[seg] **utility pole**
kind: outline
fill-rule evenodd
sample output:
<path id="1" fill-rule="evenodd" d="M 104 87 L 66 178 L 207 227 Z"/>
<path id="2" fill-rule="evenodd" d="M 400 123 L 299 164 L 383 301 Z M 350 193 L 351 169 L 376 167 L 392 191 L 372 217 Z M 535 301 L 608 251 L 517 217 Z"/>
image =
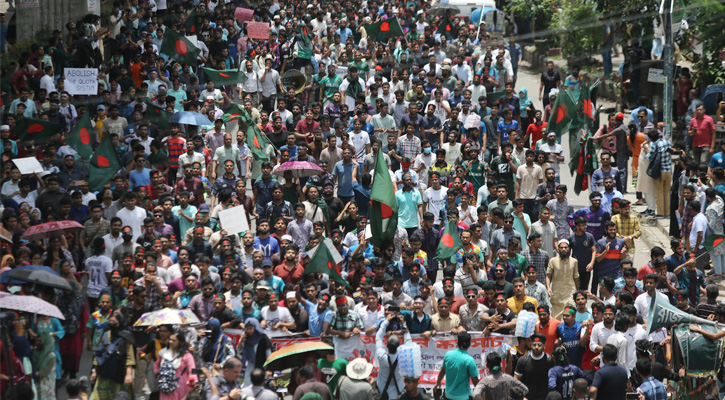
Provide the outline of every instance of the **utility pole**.
<path id="1" fill-rule="evenodd" d="M 662 18 L 664 25 L 664 30 L 665 34 L 664 39 L 664 50 L 663 54 L 664 66 L 664 80 L 663 107 L 664 137 L 671 140 L 672 138 L 672 119 L 673 109 L 672 105 L 674 93 L 674 49 L 672 23 L 672 18 L 673 0 L 662 0 L 661 6 L 659 12 Z"/>

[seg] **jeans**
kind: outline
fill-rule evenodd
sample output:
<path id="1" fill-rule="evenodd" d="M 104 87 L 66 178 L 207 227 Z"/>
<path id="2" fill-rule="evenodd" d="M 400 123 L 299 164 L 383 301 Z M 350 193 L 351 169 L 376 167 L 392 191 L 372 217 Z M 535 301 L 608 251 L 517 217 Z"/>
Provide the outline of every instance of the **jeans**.
<path id="1" fill-rule="evenodd" d="M 612 71 L 612 48 L 608 46 L 606 46 L 602 48 L 601 53 L 603 61 L 604 77 L 609 77 Z"/>
<path id="2" fill-rule="evenodd" d="M 713 262 L 714 266 L 714 273 L 718 275 L 723 274 L 725 273 L 725 254 L 719 255 L 713 255 L 711 254 L 710 256 Z"/>

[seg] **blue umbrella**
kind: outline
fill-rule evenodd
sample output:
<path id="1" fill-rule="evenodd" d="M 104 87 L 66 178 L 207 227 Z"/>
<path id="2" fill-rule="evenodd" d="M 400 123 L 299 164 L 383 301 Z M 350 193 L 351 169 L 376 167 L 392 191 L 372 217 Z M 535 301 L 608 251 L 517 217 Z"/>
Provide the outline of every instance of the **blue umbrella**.
<path id="1" fill-rule="evenodd" d="M 174 113 L 169 119 L 170 122 L 174 122 L 182 124 L 199 126 L 202 125 L 212 125 L 213 123 L 204 115 L 200 113 L 188 111 L 184 111 L 182 112 Z"/>

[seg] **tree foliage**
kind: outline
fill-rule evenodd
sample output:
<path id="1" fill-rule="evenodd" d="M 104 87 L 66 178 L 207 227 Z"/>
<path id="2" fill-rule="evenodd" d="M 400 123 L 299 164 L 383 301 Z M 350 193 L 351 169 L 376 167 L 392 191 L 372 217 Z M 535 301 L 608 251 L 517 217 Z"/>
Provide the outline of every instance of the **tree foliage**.
<path id="1" fill-rule="evenodd" d="M 685 14 L 690 27 L 689 31 L 682 35 L 680 45 L 681 49 L 688 49 L 691 45 L 691 39 L 699 41 L 702 46 L 702 54 L 695 54 L 695 61 L 694 68 L 696 72 L 694 76 L 695 82 L 699 87 L 703 88 L 716 83 L 725 83 L 725 68 L 721 59 L 725 45 L 725 38 L 722 21 L 725 16 L 725 0 L 695 0 L 687 4 Z"/>
<path id="2" fill-rule="evenodd" d="M 564 54 L 568 57 L 572 57 L 577 60 L 585 60 L 591 55 L 599 52 L 602 35 L 602 25 L 595 10 L 596 3 L 592 0 L 576 0 L 562 4 L 561 9 L 552 18 L 552 24 L 558 30 Z"/>

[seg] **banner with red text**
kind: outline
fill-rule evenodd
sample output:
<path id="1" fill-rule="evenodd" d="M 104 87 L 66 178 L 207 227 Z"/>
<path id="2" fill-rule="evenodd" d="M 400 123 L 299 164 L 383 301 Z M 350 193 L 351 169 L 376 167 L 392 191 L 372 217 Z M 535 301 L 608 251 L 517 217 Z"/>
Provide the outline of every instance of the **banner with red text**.
<path id="1" fill-rule="evenodd" d="M 422 375 L 419 381 L 419 387 L 433 387 L 436 382 L 438 373 L 441 368 L 445 354 L 458 348 L 456 335 L 437 335 L 426 339 L 420 335 L 411 335 L 411 340 L 420 346 L 422 355 L 421 364 Z M 496 351 L 502 353 L 502 358 L 506 361 L 505 350 L 516 344 L 516 338 L 512 336 L 493 336 L 487 337 L 479 332 L 470 332 L 472 339 L 468 353 L 474 358 L 482 376 L 489 375 L 485 363 L 487 352 Z M 376 341 L 375 336 L 361 335 L 355 335 L 347 339 L 342 339 L 338 337 L 333 337 L 333 345 L 337 356 L 349 360 L 360 357 L 365 358 L 376 366 L 371 376 L 377 376 L 377 365 L 375 361 Z M 321 337 L 304 337 L 291 335 L 282 336 L 278 334 L 270 337 L 273 347 L 273 351 L 301 341 L 319 341 Z M 230 336 L 236 345 L 243 330 L 226 329 L 225 333 Z"/>

